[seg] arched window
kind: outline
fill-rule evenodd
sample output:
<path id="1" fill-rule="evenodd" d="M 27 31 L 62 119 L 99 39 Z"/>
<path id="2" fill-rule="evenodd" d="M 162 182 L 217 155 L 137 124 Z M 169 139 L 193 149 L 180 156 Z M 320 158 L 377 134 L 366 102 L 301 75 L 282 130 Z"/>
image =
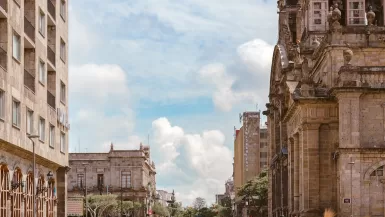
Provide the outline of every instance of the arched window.
<path id="1" fill-rule="evenodd" d="M 20 169 L 18 167 L 14 172 L 12 180 L 12 204 L 12 217 L 21 217 L 21 212 L 22 206 L 21 208 L 22 200 L 23 189 L 22 186 L 22 174 Z"/>
<path id="2" fill-rule="evenodd" d="M 47 210 L 47 217 L 54 217 L 54 200 L 55 182 L 52 178 L 52 180 L 49 180 L 48 184 L 47 195 L 47 206 L 46 204 Z"/>
<path id="3" fill-rule="evenodd" d="M 379 167 L 375 170 L 372 172 L 370 176 L 383 176 L 383 166 L 382 166 L 380 167 Z"/>
<path id="4" fill-rule="evenodd" d="M 25 204 L 25 217 L 33 217 L 33 174 L 31 173 L 29 173 L 27 177 L 26 183 L 26 187 Z"/>
<path id="5" fill-rule="evenodd" d="M 46 191 L 45 192 L 44 185 L 44 177 L 42 176 L 40 176 L 38 180 L 37 187 L 38 189 L 36 201 L 37 207 L 37 217 L 44 217 L 44 199 Z"/>
<path id="6" fill-rule="evenodd" d="M 9 187 L 9 171 L 6 165 L 2 164 L 0 164 L 0 216 L 7 216 L 7 206 Z"/>

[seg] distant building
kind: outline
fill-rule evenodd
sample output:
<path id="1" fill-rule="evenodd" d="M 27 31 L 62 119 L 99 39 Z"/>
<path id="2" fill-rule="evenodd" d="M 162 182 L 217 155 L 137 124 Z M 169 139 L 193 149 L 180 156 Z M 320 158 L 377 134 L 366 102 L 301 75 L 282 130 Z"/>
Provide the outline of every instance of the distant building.
<path id="1" fill-rule="evenodd" d="M 225 184 L 225 195 L 231 197 L 232 194 L 234 194 L 234 182 L 232 178 L 231 178 L 227 180 Z"/>
<path id="2" fill-rule="evenodd" d="M 224 194 L 216 194 L 216 204 L 221 205 L 223 205 L 222 200 L 226 197 L 228 196 Z"/>
<path id="3" fill-rule="evenodd" d="M 170 205 L 169 204 L 172 200 L 172 198 L 173 194 L 168 192 L 164 190 L 157 190 L 158 196 L 158 200 L 162 205 L 166 207 L 166 206 Z"/>
<path id="4" fill-rule="evenodd" d="M 155 177 L 156 173 L 154 163 L 150 161 L 150 147 L 140 144 L 140 150 L 114 150 L 112 144 L 109 153 L 70 153 L 69 158 L 69 164 L 71 169 L 68 175 L 68 191 L 69 201 L 72 197 L 77 199 L 79 195 L 84 195 L 86 187 L 88 194 L 116 194 L 120 198 L 123 194 L 123 200 L 128 200 L 144 204 L 146 208 L 141 211 L 141 216 L 145 216 L 145 211 L 149 210 L 153 203 L 156 197 L 156 184 Z M 67 211 L 71 214 L 71 209 Z"/>
<path id="5" fill-rule="evenodd" d="M 244 112 L 242 116 L 242 122 L 243 124 L 241 128 L 235 132 L 234 151 L 234 163 L 233 168 L 234 172 L 233 177 L 234 177 L 233 186 L 235 193 L 235 197 L 237 194 L 237 189 L 244 185 L 248 181 L 256 177 L 263 169 L 267 168 L 268 156 L 268 132 L 266 128 L 260 129 L 260 112 Z M 235 200 L 237 204 L 242 203 L 241 198 L 236 197 Z M 240 213 L 241 208 L 237 209 Z"/>

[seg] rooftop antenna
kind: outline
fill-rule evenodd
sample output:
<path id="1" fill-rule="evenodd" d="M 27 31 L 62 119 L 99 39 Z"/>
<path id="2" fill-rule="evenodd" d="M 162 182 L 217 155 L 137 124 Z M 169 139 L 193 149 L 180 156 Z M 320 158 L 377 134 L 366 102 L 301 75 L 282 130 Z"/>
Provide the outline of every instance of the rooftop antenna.
<path id="1" fill-rule="evenodd" d="M 234 125 L 234 140 L 236 137 L 236 127 Z"/>
<path id="2" fill-rule="evenodd" d="M 242 120 L 243 116 L 240 112 L 239 114 L 239 122 L 242 123 Z"/>

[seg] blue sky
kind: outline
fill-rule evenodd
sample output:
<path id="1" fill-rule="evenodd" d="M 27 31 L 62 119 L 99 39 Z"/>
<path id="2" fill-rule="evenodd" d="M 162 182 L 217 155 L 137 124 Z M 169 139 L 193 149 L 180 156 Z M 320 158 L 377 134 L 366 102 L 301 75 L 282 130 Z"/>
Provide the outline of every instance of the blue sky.
<path id="1" fill-rule="evenodd" d="M 71 125 L 70 152 L 104 152 L 109 150 L 109 146 L 112 141 L 116 149 L 138 149 L 140 142 L 147 144 L 148 136 L 153 159 L 157 168 L 157 188 L 168 190 L 175 189 L 177 198 L 187 206 L 198 196 L 205 197 L 209 204 L 215 200 L 214 195 L 224 191 L 224 182 L 232 175 L 233 141 L 233 127 L 239 127 L 238 113 L 248 110 L 263 109 L 267 99 L 272 50 L 277 38 L 276 1 L 256 0 L 110 0 L 108 2 L 99 0 L 72 0 L 69 5 L 70 53 L 70 119 Z"/>

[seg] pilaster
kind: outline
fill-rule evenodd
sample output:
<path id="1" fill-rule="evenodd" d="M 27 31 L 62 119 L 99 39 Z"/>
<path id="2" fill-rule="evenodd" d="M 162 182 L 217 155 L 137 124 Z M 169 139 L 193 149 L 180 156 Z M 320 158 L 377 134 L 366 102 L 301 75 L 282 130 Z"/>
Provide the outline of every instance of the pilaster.
<path id="1" fill-rule="evenodd" d="M 319 209 L 319 203 L 320 199 L 319 194 L 319 166 L 320 168 L 319 159 L 319 128 L 320 124 L 314 123 L 306 123 L 302 125 L 302 149 L 303 157 L 302 161 L 303 167 L 303 173 L 302 196 L 303 210 L 300 211 L 303 212 L 303 216 L 313 216 Z"/>
<path id="2" fill-rule="evenodd" d="M 343 92 L 335 94 L 338 99 L 339 107 L 339 143 L 340 147 L 345 148 L 356 148 L 360 147 L 360 128 L 359 124 L 360 120 L 360 109 L 359 99 L 362 93 L 360 92 Z"/>
<path id="3" fill-rule="evenodd" d="M 300 177 L 299 173 L 300 169 L 300 160 L 299 139 L 299 135 L 297 134 L 295 134 L 293 138 L 294 152 L 294 195 L 293 193 L 294 199 L 294 212 L 298 212 L 299 210 L 299 196 L 300 198 L 299 189 L 299 181 Z"/>

